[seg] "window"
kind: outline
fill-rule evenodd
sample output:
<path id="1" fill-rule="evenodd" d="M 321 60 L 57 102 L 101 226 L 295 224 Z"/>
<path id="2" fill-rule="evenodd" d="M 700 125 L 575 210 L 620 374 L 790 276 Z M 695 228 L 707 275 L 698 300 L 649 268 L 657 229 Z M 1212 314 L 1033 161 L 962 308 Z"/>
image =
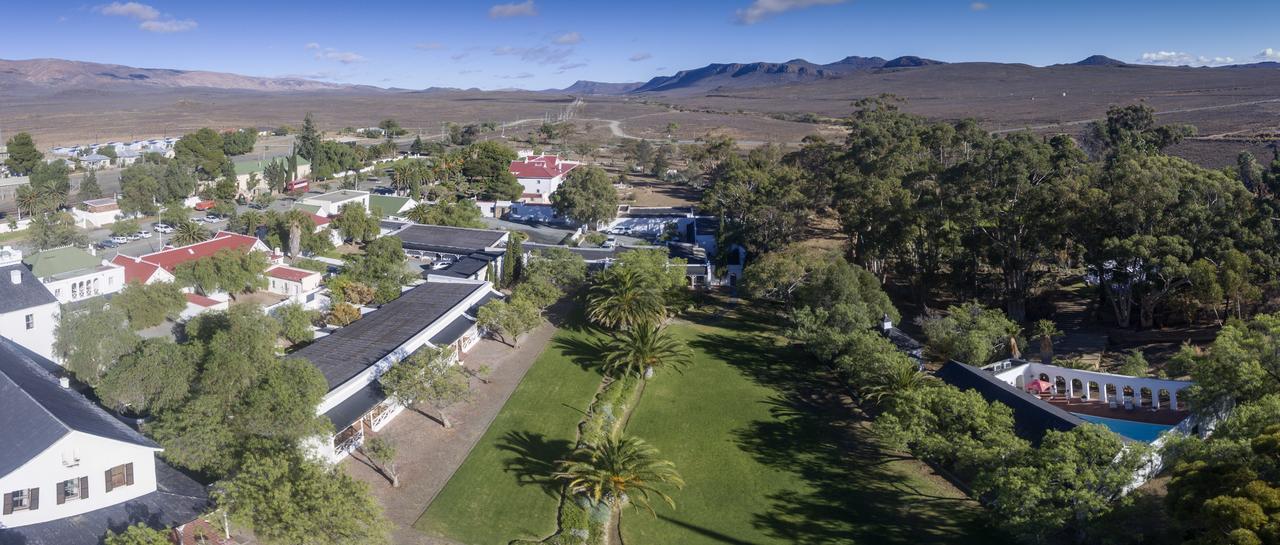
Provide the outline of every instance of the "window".
<path id="1" fill-rule="evenodd" d="M 115 488 L 134 484 L 134 480 L 132 462 L 114 467 L 105 471 L 105 487 L 107 492 L 111 491 Z"/>
<path id="2" fill-rule="evenodd" d="M 15 511 L 30 510 L 34 510 L 38 509 L 39 499 L 39 488 L 27 489 L 17 490 L 4 494 L 3 499 L 3 514 L 7 515 L 11 514 Z"/>
<path id="3" fill-rule="evenodd" d="M 67 480 L 57 484 L 56 492 L 57 496 L 57 503 L 62 504 L 68 501 L 86 498 L 88 497 L 88 477 L 80 477 Z"/>
<path id="4" fill-rule="evenodd" d="M 25 326 L 28 331 L 34 329 L 34 314 L 27 314 L 25 317 Z"/>

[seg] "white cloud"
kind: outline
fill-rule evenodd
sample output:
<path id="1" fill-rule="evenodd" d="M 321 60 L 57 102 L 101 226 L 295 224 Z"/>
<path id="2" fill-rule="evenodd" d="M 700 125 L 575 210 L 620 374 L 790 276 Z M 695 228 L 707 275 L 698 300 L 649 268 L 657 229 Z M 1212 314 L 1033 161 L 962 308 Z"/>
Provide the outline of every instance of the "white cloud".
<path id="1" fill-rule="evenodd" d="M 96 7 L 95 11 L 107 16 L 120 16 L 129 17 L 137 20 L 144 21 L 158 19 L 160 16 L 160 12 L 152 6 L 131 1 L 126 3 L 116 2 Z"/>
<path id="2" fill-rule="evenodd" d="M 538 14 L 533 0 L 527 0 L 520 3 L 512 3 L 500 4 L 492 6 L 488 13 L 490 18 L 503 18 L 525 16 L 534 16 Z"/>
<path id="3" fill-rule="evenodd" d="M 1280 61 L 1280 50 L 1275 49 L 1271 48 L 1266 48 L 1256 55 L 1255 58 L 1259 60 L 1263 60 Z"/>
<path id="4" fill-rule="evenodd" d="M 986 2 L 977 1 L 970 4 L 970 9 L 973 11 L 984 11 L 990 8 L 990 4 Z"/>
<path id="5" fill-rule="evenodd" d="M 833 5 L 843 3 L 847 0 L 754 0 L 750 6 L 736 11 L 736 21 L 741 24 L 754 24 L 772 16 L 790 11 L 821 5 Z"/>
<path id="6" fill-rule="evenodd" d="M 444 45 L 438 42 L 430 42 L 428 43 L 419 43 L 414 45 L 414 48 L 418 50 L 438 50 L 445 49 Z"/>
<path id="7" fill-rule="evenodd" d="M 475 69 L 465 69 L 459 71 L 458 74 L 463 75 L 471 74 L 476 73 L 481 73 L 482 71 L 483 70 Z"/>
<path id="8" fill-rule="evenodd" d="M 504 75 L 499 77 L 503 79 L 526 79 L 534 77 L 534 74 L 526 72 L 522 72 L 514 75 Z"/>
<path id="9" fill-rule="evenodd" d="M 323 47 L 314 41 L 305 45 L 306 50 L 316 50 L 315 57 L 318 60 L 333 61 L 343 64 L 352 64 L 366 61 L 367 59 L 361 55 L 353 52 L 341 51 L 328 47 Z"/>
<path id="10" fill-rule="evenodd" d="M 1180 66 L 1184 65 L 1195 66 L 1212 66 L 1230 64 L 1235 62 L 1234 58 L 1226 56 L 1216 56 L 1212 57 L 1176 51 L 1158 51 L 1143 53 L 1137 62 L 1149 64 L 1172 66 Z"/>
<path id="11" fill-rule="evenodd" d="M 652 54 L 645 52 L 637 53 L 630 56 L 628 60 L 633 62 L 637 62 L 645 60 L 652 58 Z"/>
<path id="12" fill-rule="evenodd" d="M 575 63 L 565 64 L 558 67 L 559 70 L 564 71 L 579 68 L 586 67 L 587 63 L 578 62 L 580 63 Z"/>
<path id="13" fill-rule="evenodd" d="M 127 17 L 140 21 L 139 29 L 151 32 L 164 33 L 182 32 L 198 28 L 197 22 L 191 19 L 176 19 L 167 15 L 162 16 L 161 12 L 152 6 L 131 1 L 123 3 L 119 2 L 98 6 L 93 9 L 102 15 Z"/>
<path id="14" fill-rule="evenodd" d="M 580 43 L 582 39 L 580 33 L 575 31 L 576 32 L 567 32 L 559 35 L 553 38 L 553 43 L 561 45 L 571 45 Z"/>
<path id="15" fill-rule="evenodd" d="M 544 46 L 540 46 L 529 48 L 505 46 L 493 48 L 492 53 L 498 56 L 512 55 L 521 57 L 521 61 L 540 64 L 557 64 L 565 62 L 573 52 L 573 48 L 559 48 Z"/>
<path id="16" fill-rule="evenodd" d="M 196 21 L 190 19 L 180 20 L 171 20 L 157 20 L 145 21 L 140 24 L 140 28 L 147 31 L 161 33 L 165 33 L 182 32 L 195 29 L 198 25 Z"/>

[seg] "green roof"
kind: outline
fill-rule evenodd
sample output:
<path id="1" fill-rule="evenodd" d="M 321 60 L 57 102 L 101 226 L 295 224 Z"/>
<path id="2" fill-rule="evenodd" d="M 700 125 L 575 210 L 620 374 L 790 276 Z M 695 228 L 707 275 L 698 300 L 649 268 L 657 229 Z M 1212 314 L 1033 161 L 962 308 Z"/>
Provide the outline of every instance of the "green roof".
<path id="1" fill-rule="evenodd" d="M 30 267 L 34 276 L 38 278 L 46 278 L 73 271 L 95 268 L 101 264 L 101 259 L 79 248 L 73 247 L 64 247 L 36 253 L 23 259 L 24 263 Z"/>
<path id="2" fill-rule="evenodd" d="M 271 162 L 278 159 L 283 161 L 287 164 L 288 157 L 277 157 L 277 158 L 262 160 L 247 160 L 234 162 L 235 171 L 237 175 L 245 175 L 255 172 L 262 173 Z M 309 161 L 302 157 L 298 157 L 298 166 L 310 165 Z"/>
<path id="3" fill-rule="evenodd" d="M 318 205 L 301 204 L 295 203 L 292 208 L 302 210 L 308 212 L 312 214 L 318 214 L 320 210 L 320 206 Z"/>
<path id="4" fill-rule="evenodd" d="M 408 203 L 410 199 L 406 197 L 383 195 L 371 195 L 369 198 L 369 206 L 370 210 L 380 210 L 383 216 L 395 215 L 399 214 Z"/>

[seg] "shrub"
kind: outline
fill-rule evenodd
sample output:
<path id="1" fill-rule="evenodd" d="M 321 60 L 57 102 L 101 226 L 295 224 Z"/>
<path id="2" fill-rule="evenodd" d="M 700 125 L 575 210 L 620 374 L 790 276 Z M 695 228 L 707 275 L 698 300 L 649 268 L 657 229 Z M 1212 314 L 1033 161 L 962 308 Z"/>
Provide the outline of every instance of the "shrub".
<path id="1" fill-rule="evenodd" d="M 328 323 L 339 326 L 347 326 L 360 318 L 360 313 L 358 309 L 352 305 L 347 303 L 340 303 L 333 306 L 327 318 Z"/>

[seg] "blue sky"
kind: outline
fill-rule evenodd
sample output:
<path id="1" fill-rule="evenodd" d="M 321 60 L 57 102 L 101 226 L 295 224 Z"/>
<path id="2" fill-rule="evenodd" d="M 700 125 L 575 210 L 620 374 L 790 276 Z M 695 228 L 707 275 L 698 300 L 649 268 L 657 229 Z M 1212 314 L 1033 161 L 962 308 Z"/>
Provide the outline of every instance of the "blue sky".
<path id="1" fill-rule="evenodd" d="M 262 76 L 296 76 L 333 81 L 418 89 L 433 86 L 536 89 L 565 86 L 577 80 L 637 81 L 715 62 L 785 61 L 797 57 L 824 64 L 851 55 L 892 57 L 912 54 L 947 61 L 999 61 L 1042 65 L 1074 61 L 1097 52 L 1129 62 L 1203 65 L 1280 60 L 1280 32 L 1276 32 L 1272 1 L 1178 1 L 1075 0 L 1071 2 L 914 0 L 605 0 L 373 1 L 365 2 L 314 0 L 304 3 L 235 0 L 195 2 L 149 0 L 72 5 L 50 2 L 16 2 L 4 8 L 6 33 L 0 41 L 0 59 L 49 57 L 157 68 L 199 69 Z"/>

